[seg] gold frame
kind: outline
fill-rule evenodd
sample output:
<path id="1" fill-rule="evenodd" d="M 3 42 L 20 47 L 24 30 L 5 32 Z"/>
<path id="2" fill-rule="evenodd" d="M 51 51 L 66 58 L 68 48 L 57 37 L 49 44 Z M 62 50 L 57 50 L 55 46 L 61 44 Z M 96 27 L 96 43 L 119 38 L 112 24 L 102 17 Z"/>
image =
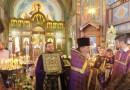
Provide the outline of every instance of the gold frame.
<path id="1" fill-rule="evenodd" d="M 44 70 L 47 74 L 54 73 L 61 73 L 62 69 L 62 67 L 59 54 L 43 54 L 43 60 Z"/>

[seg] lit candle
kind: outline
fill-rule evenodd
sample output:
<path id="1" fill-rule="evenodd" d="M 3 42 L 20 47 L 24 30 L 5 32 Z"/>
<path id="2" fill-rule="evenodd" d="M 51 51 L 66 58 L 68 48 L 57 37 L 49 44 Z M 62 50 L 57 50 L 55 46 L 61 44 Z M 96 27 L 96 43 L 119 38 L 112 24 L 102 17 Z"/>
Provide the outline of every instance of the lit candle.
<path id="1" fill-rule="evenodd" d="M 4 61 L 3 63 L 3 57 L 1 60 L 1 64 L 2 68 L 3 66 Z"/>

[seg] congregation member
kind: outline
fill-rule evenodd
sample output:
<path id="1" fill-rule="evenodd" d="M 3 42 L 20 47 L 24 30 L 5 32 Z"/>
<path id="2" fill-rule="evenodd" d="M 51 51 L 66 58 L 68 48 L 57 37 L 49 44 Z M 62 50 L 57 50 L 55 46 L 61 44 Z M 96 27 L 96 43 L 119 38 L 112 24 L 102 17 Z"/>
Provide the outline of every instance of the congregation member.
<path id="1" fill-rule="evenodd" d="M 93 73 L 94 77 L 93 77 L 95 80 L 95 84 L 91 85 L 94 86 L 94 85 L 98 87 L 95 87 L 96 90 L 97 88 L 103 90 L 105 86 L 105 73 L 104 68 L 105 70 L 106 55 L 106 51 L 104 47 L 101 47 L 98 49 L 99 53 L 96 57 L 96 60 L 94 65 L 93 68 L 95 75 Z M 98 78 L 98 80 L 95 79 Z"/>
<path id="2" fill-rule="evenodd" d="M 111 64 L 109 65 L 114 64 L 114 57 L 115 57 L 112 50 L 111 49 L 107 49 L 106 52 L 106 64 Z"/>
<path id="3" fill-rule="evenodd" d="M 0 59 L 9 59 L 9 51 L 4 49 L 4 45 L 3 42 L 0 41 Z M 9 88 L 9 84 L 7 83 L 8 75 L 4 73 L 1 72 L 1 76 L 3 80 L 4 86 L 7 88 Z M 5 29 L 1 19 L 0 20 L 0 32 L 1 34 L 4 30 Z"/>
<path id="4" fill-rule="evenodd" d="M 94 54 L 98 55 L 99 53 L 100 48 L 101 50 L 101 45 L 97 45 L 96 48 L 96 53 Z"/>
<path id="5" fill-rule="evenodd" d="M 100 67 L 97 67 L 99 72 L 97 76 L 97 77 L 99 81 L 100 85 L 99 85 L 102 90 L 105 88 L 110 81 L 111 77 L 111 74 L 114 62 L 114 55 L 112 50 L 111 49 L 107 49 L 106 51 L 107 52 L 101 55 L 102 56 L 103 55 L 102 61 L 101 58 L 99 59 L 101 60 L 100 63 Z M 101 48 L 101 50 L 100 53 L 102 50 Z M 98 63 L 97 61 L 96 63 Z"/>
<path id="6" fill-rule="evenodd" d="M 105 71 L 105 80 L 107 85 L 110 80 L 113 66 L 114 62 L 114 57 L 115 57 L 113 53 L 112 49 L 107 49 L 106 54 L 106 58 Z"/>
<path id="7" fill-rule="evenodd" d="M 62 66 L 63 68 L 63 63 L 61 59 L 60 60 L 60 56 L 59 54 L 55 54 L 54 51 L 55 51 L 54 48 L 54 44 L 51 42 L 47 42 L 45 46 L 45 53 L 41 54 L 38 59 L 36 66 L 35 75 L 36 73 L 36 90 L 66 90 L 64 82 L 64 77 L 62 77 L 63 75 L 61 74 L 63 73 L 62 70 L 63 72 Z M 63 78 L 61 79 L 60 79 L 60 75 L 61 77 Z"/>
<path id="8" fill-rule="evenodd" d="M 99 53 L 96 57 L 96 59 L 95 63 L 94 68 L 98 68 L 99 69 L 104 62 L 105 60 L 105 56 L 106 58 L 105 53 L 106 55 L 105 48 L 104 47 L 100 47 Z"/>
<path id="9" fill-rule="evenodd" d="M 0 41 L 0 60 L 4 59 L 2 60 L 8 60 L 9 58 L 9 51 L 5 49 L 4 50 L 4 46 L 3 42 Z M 4 86 L 7 88 L 9 88 L 9 85 L 7 79 L 8 79 L 8 75 L 6 73 L 0 72 L 3 80 Z"/>

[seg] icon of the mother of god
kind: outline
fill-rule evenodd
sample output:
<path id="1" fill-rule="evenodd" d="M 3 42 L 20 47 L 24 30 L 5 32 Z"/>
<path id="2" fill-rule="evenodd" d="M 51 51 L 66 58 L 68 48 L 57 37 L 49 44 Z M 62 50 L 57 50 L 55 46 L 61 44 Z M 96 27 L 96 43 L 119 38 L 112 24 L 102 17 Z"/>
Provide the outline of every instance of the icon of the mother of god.
<path id="1" fill-rule="evenodd" d="M 37 12 L 40 11 L 41 5 L 40 3 L 36 2 L 35 1 L 32 5 L 32 11 L 28 14 L 32 15 Z"/>

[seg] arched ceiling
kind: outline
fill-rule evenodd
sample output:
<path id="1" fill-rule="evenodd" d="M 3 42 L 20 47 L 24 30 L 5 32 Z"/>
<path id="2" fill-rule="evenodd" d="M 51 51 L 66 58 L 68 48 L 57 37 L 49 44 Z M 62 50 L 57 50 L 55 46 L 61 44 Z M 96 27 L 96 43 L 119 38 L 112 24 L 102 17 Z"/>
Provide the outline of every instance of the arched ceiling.
<path id="1" fill-rule="evenodd" d="M 22 18 L 20 17 L 24 18 L 23 16 L 31 17 L 30 12 L 34 10 L 35 3 L 36 4 L 40 4 L 41 8 L 40 11 L 48 18 L 54 20 L 60 21 L 64 21 L 65 15 L 67 11 L 68 13 L 68 5 L 66 0 L 13 0 L 15 1 L 11 3 L 14 3 L 10 5 L 13 5 L 13 7 L 11 11 L 10 12 L 11 17 Z"/>

